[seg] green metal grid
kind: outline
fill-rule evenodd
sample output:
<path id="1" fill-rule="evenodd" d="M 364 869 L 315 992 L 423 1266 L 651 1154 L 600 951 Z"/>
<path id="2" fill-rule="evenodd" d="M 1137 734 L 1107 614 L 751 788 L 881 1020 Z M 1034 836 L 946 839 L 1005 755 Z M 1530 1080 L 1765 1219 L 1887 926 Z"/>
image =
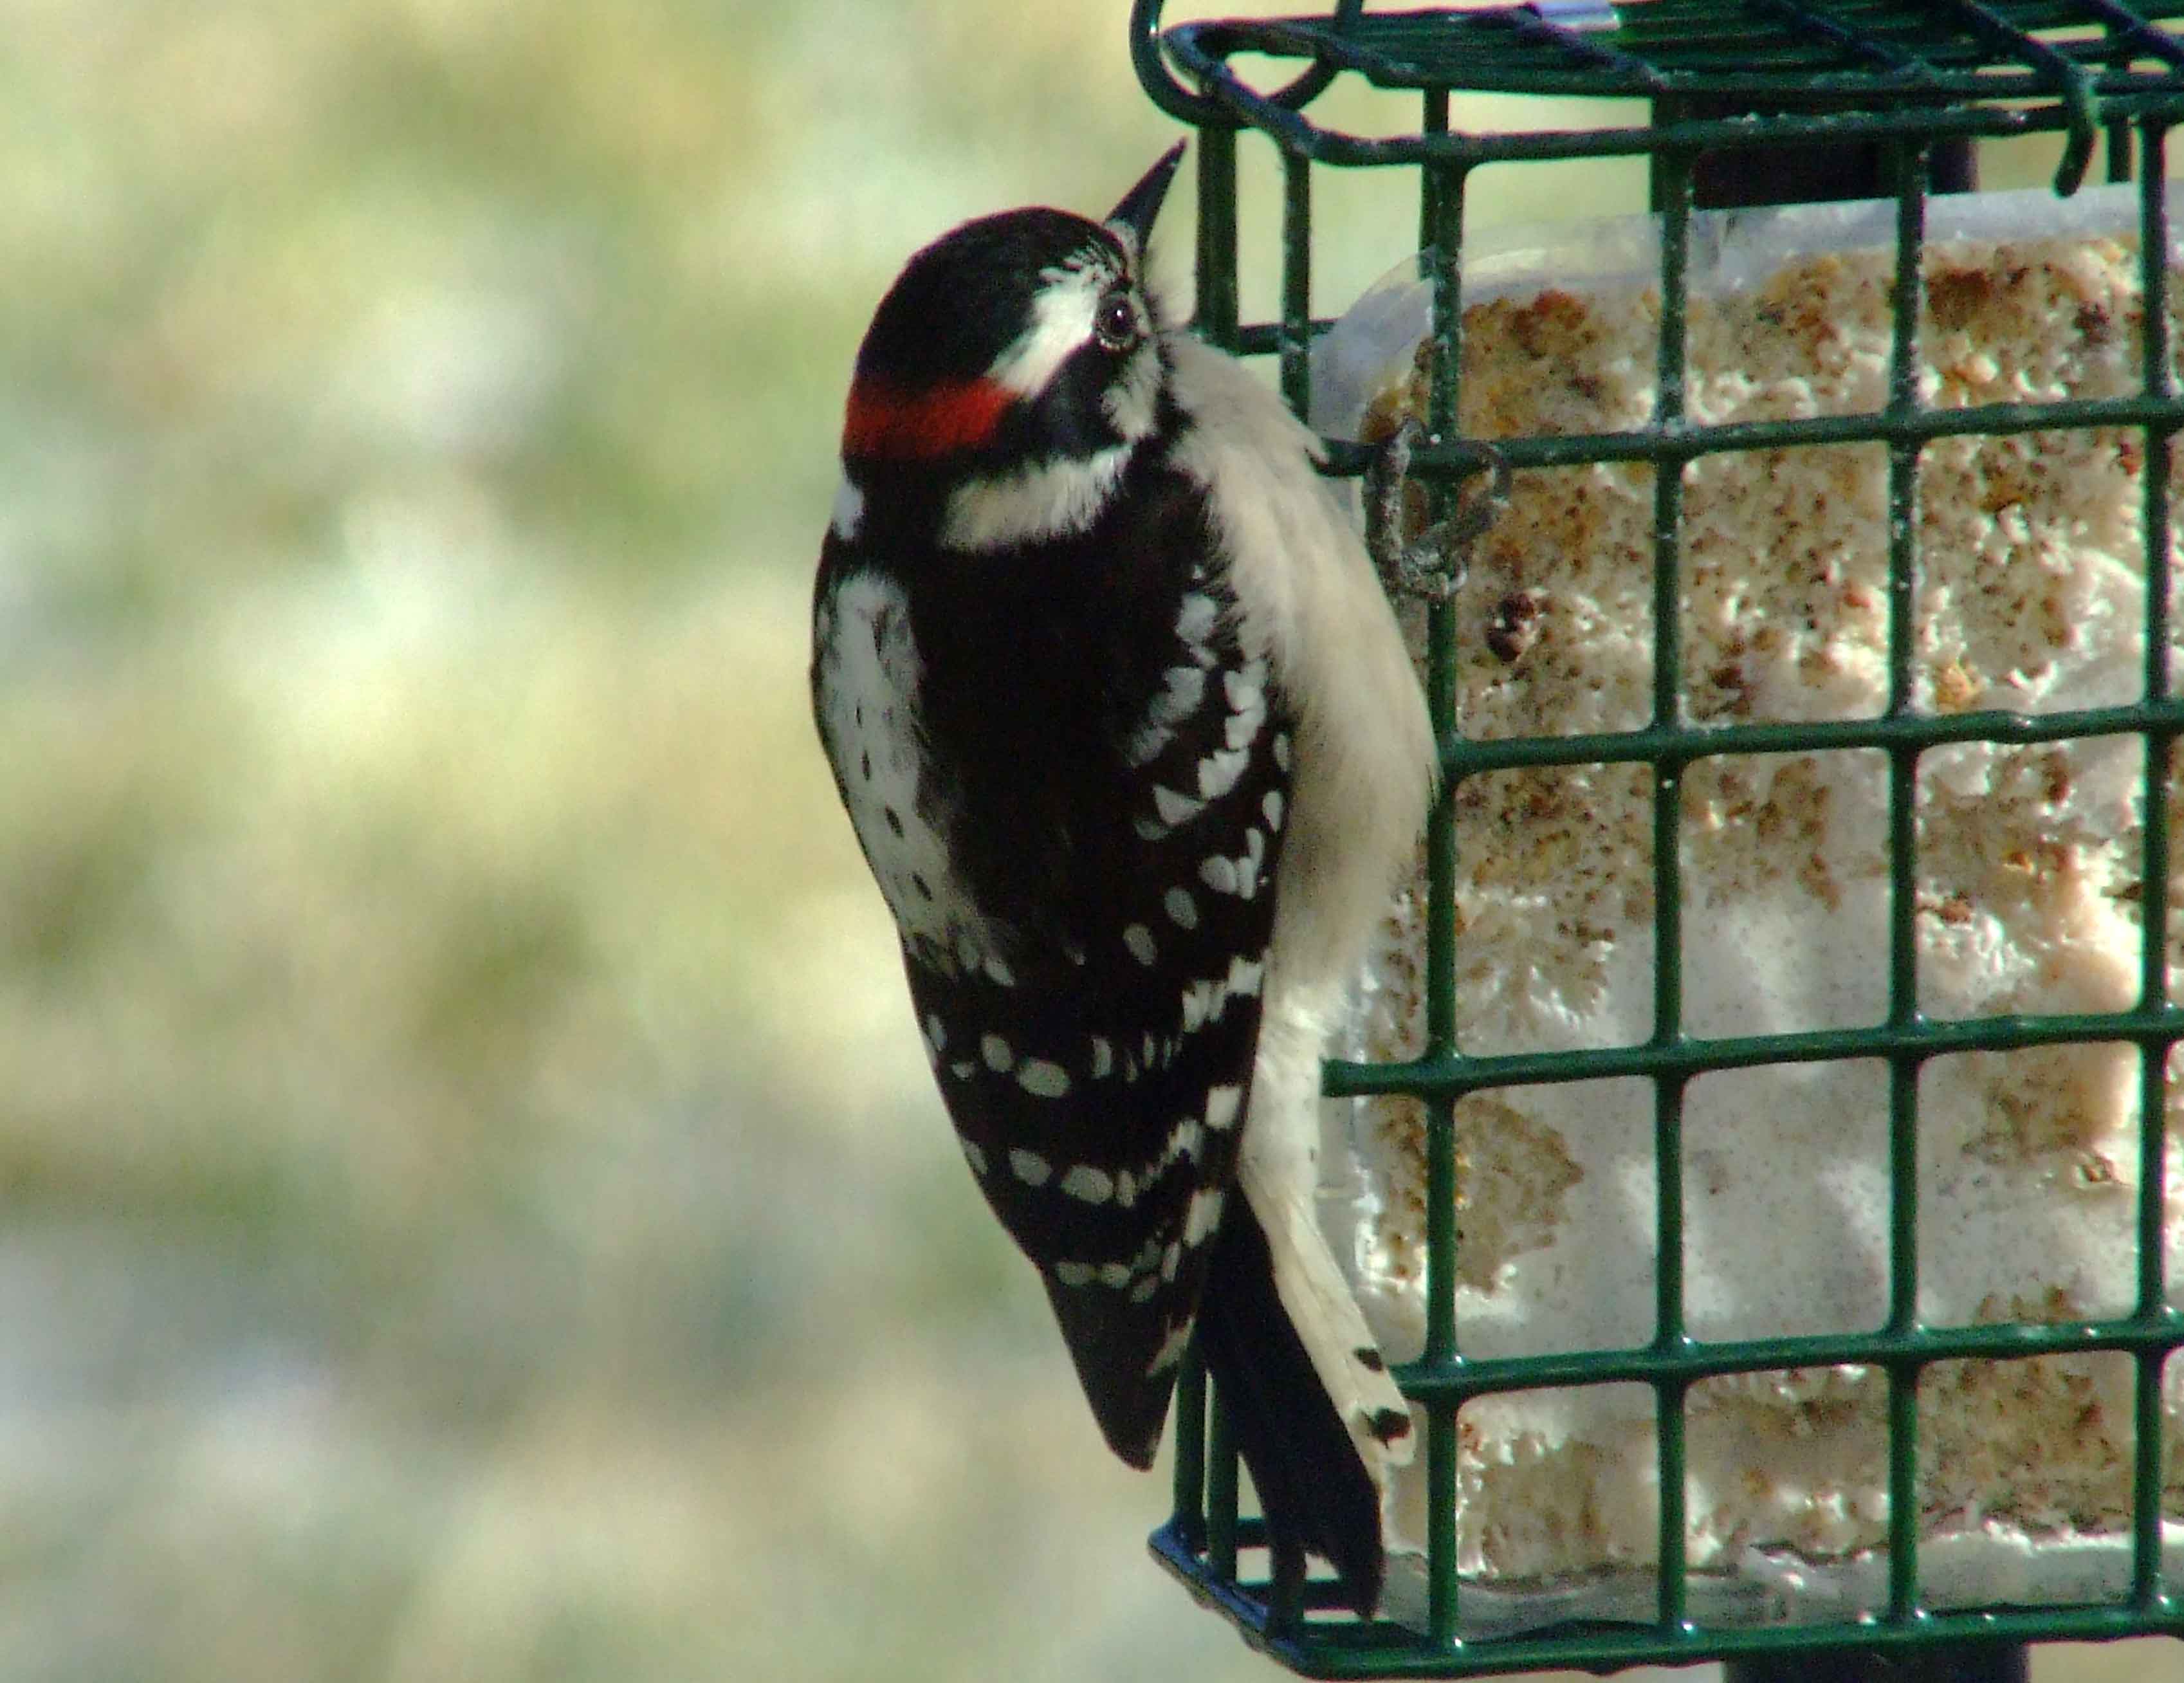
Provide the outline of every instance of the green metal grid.
<path id="1" fill-rule="evenodd" d="M 2163 139 L 2184 111 L 2184 42 L 2144 23 L 2184 7 L 2097 0 L 1658 0 L 1623 9 L 1619 28 L 1580 34 L 1527 13 L 1364 14 L 1362 0 L 1340 0 L 1326 20 L 1230 20 L 1161 30 L 1162 0 L 1134 0 L 1131 50 L 1149 95 L 1198 131 L 1197 331 L 1229 350 L 1277 356 L 1284 396 L 1302 414 L 1309 399 L 1310 249 L 1312 166 L 1417 168 L 1421 176 L 1421 242 L 1433 256 L 1431 435 L 1454 436 L 1462 326 L 1459 276 L 1468 173 L 1487 162 L 1644 155 L 1661 218 L 1661 318 L 1654 422 L 1641 431 L 1496 440 L 1512 469 L 1637 460 L 1655 465 L 1653 716 L 1643 727 L 1602 734 L 1468 740 L 1456 721 L 1454 610 L 1431 610 L 1428 681 L 1447 788 L 1428 834 L 1427 1051 L 1403 1064 L 1330 1063 L 1330 1095 L 1412 1094 L 1428 1113 L 1427 1347 L 1397 1378 L 1426 1409 L 1429 1630 L 1300 1618 L 1238 1570 L 1261 1529 L 1238 1513 L 1237 1457 L 1195 1364 L 1178 1389 L 1175 1516 L 1151 1539 L 1156 1555 L 1260 1647 L 1298 1672 L 1323 1677 L 1466 1676 L 1528 1670 L 1861 1654 L 1917 1658 L 1946 1647 L 2184 1633 L 2184 1602 L 2164 1589 L 2160 1556 L 2162 1363 L 2184 1344 L 2184 1317 L 2168 1307 L 2162 1235 L 2166 1059 L 2184 1030 L 2165 973 L 2170 758 L 2184 711 L 2170 684 L 2170 435 L 2184 425 L 2163 254 L 2170 247 Z M 2146 605 L 2142 697 L 2134 704 L 2067 712 L 1920 715 L 1912 703 L 1920 449 L 1935 437 L 2096 426 L 2141 429 Z M 2141 997 L 2127 1011 L 1929 1021 L 1919 1011 L 1914 906 L 1919 756 L 1947 743 L 2075 740 L 2125 734 L 2143 744 Z M 1918 1320 L 1917 1106 L 1922 1066 L 1952 1053 L 2086 1042 L 2128 1042 L 2140 1050 L 2137 1305 L 2116 1320 L 1928 1327 Z M 1710 755 L 1876 749 L 1889 762 L 1889 1011 L 1860 1028 L 1696 1039 L 1681 1028 L 1680 805 L 1685 769 Z M 1694 728 L 1681 720 L 1679 567 L 1682 465 L 1712 453 L 1877 441 L 1889 452 L 1888 705 L 1878 718 Z M 1896 159 L 1896 312 L 1888 402 L 1873 414 L 1705 426 L 1683 418 L 1685 290 L 1695 160 L 1703 148 L 1879 138 Z M 1467 777 L 1519 766 L 1623 762 L 1654 768 L 1655 1031 L 1642 1044 L 1567 1053 L 1473 1056 L 1461 1050 L 1455 1005 L 1455 786 Z M 2117 179 L 2137 153 L 2144 325 L 2141 393 L 2110 399 L 1927 410 L 1916 396 L 1926 157 L 1937 140 L 2046 132 L 2065 137 L 2058 191 L 2074 190 L 2103 131 Z M 1884 1060 L 1890 1072 L 1891 1276 L 1886 1322 L 1874 1333 L 1701 1341 L 1687 1331 L 1682 1286 L 1682 1095 L 1695 1075 L 1741 1067 L 1852 1058 Z M 1656 1336 L 1638 1348 L 1483 1360 L 1461 1353 L 1455 1312 L 1456 1101 L 1485 1089 L 1636 1076 L 1653 1083 L 1657 1193 Z M 1917 1532 L 1918 1379 L 1932 1363 L 2095 1351 L 2126 1354 L 2135 1366 L 2131 1580 L 2120 1602 L 1936 1612 L 1921 1606 Z M 1690 1616 L 1685 1552 L 1685 1396 L 1703 1378 L 1844 1363 L 1876 1366 L 1888 1375 L 1889 1578 L 1886 1610 L 1869 1622 L 1710 1628 Z M 1456 1415 L 1465 1402 L 1501 1391 L 1641 1382 L 1655 1395 L 1660 1496 L 1658 1615 L 1650 1624 L 1563 1627 L 1489 1642 L 1457 1637 Z M 1238 317 L 1235 137 L 1248 127 L 1272 140 L 1284 170 L 1280 319 L 1247 325 Z M 1450 92 L 1474 87 L 1652 100 L 1647 125 L 1487 136 L 1450 129 Z M 1366 138 L 1312 122 L 1306 108 L 1345 72 L 1422 98 L 1416 134 Z M 1420 449 L 1414 465 L 1444 514 L 1475 457 L 1449 446 Z M 1229 62 L 1240 53 L 1295 62 L 1295 79 L 1271 94 L 1247 83 Z M 1725 95 L 1750 100 L 1765 117 L 1694 119 L 1688 100 Z M 1366 452 L 1335 446 L 1336 471 L 1359 471 Z"/>

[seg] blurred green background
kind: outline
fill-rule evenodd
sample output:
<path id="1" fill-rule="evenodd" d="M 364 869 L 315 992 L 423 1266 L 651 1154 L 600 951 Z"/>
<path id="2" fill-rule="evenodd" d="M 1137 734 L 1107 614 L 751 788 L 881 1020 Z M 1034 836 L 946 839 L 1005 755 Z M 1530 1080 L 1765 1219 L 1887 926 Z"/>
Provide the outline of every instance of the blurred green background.
<path id="1" fill-rule="evenodd" d="M 1132 79 L 1119 5 L 694 0 L 0 0 L 0 1677 L 86 1680 L 1073 1680 L 1271 1675 L 1145 1558 L 1165 1491 L 1101 1451 L 1032 1279 L 983 1214 L 928 1084 L 889 935 L 806 722 L 804 616 L 848 368 L 866 315 L 907 251 L 965 215 L 1032 199 L 1101 211 L 1173 136 Z M 1416 214 L 1396 181 L 1334 184 L 1323 198 L 1320 308 L 1334 309 L 1407 253 Z M 1245 209 L 1253 314 L 1270 299 L 1271 196 L 1262 169 Z M 2154 1677 L 2146 1647 L 2044 1656 L 2045 1676 Z M 1568 215 L 1634 204 L 1631 174 L 1593 169 L 1555 195 Z M 1474 203 L 1489 222 L 1542 195 L 1486 171 Z M 1167 270 L 1187 298 L 1189 191 L 1170 208 Z"/>

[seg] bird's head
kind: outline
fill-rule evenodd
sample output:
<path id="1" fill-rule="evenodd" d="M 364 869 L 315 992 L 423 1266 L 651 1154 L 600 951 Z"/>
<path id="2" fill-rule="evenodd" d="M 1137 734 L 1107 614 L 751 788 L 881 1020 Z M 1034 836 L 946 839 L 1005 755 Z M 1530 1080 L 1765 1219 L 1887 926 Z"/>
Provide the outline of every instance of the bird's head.
<path id="1" fill-rule="evenodd" d="M 841 448 L 846 470 L 858 483 L 908 476 L 928 481 L 997 482 L 1011 476 L 1117 460 L 1155 428 L 1164 371 L 1156 303 L 1146 286 L 1144 258 L 1147 238 L 1184 148 L 1180 143 L 1166 153 L 1100 222 L 1058 209 L 1030 207 L 973 220 L 914 254 L 881 303 L 858 355 Z"/>

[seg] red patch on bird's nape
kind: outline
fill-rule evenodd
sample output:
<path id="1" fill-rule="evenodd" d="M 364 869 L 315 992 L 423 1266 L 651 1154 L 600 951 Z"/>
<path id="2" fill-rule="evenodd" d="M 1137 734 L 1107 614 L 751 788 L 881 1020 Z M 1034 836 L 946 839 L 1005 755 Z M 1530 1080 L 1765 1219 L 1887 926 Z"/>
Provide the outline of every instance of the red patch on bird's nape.
<path id="1" fill-rule="evenodd" d="M 870 378 L 860 378 L 850 393 L 842 448 L 844 455 L 910 460 L 939 457 L 978 446 L 990 439 L 1017 394 L 996 382 L 984 378 L 937 384 L 911 392 L 897 391 Z"/>

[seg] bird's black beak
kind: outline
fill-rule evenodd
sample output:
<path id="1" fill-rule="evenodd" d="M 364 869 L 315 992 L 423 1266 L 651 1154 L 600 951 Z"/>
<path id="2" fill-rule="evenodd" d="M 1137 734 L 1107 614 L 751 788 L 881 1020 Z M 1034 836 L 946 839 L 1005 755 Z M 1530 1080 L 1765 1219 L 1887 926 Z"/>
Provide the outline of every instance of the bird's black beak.
<path id="1" fill-rule="evenodd" d="M 1187 142 L 1178 141 L 1125 195 L 1106 220 L 1107 226 L 1128 231 L 1139 252 L 1144 249 L 1156 216 L 1184 153 Z"/>

